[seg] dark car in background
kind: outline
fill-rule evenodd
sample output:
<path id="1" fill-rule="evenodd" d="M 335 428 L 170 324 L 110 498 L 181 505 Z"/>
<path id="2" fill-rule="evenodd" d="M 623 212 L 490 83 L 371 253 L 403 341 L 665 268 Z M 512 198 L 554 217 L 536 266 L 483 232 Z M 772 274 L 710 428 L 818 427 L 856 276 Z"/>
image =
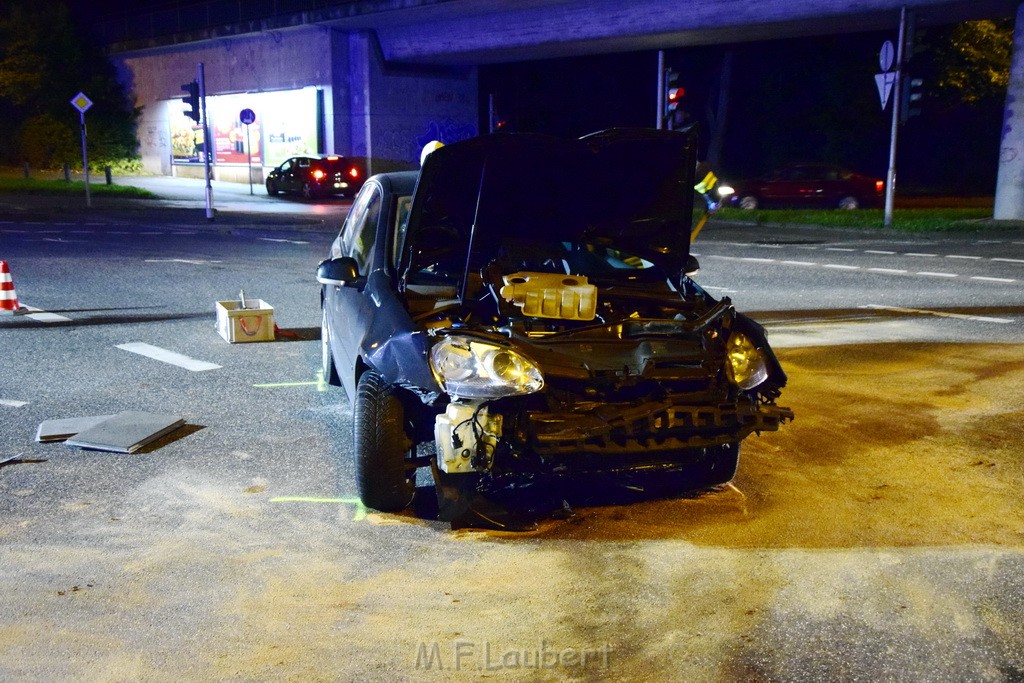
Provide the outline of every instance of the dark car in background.
<path id="1" fill-rule="evenodd" d="M 822 163 L 794 163 L 780 168 L 763 179 L 734 182 L 729 184 L 733 191 L 728 200 L 728 205 L 747 210 L 770 207 L 855 209 L 865 207 L 876 207 L 880 205 L 884 190 L 884 181 L 833 165 Z"/>
<path id="2" fill-rule="evenodd" d="M 692 132 L 618 129 L 569 140 L 534 134 L 493 134 L 455 143 L 430 152 L 419 172 L 377 174 L 366 182 L 316 276 L 321 285 L 323 374 L 331 384 L 343 386 L 353 406 L 356 484 L 361 500 L 371 508 L 397 512 L 413 501 L 416 468 L 430 468 L 437 490 L 439 518 L 458 526 L 499 526 L 494 494 L 518 496 L 537 482 L 591 476 L 636 490 L 638 480 L 682 481 L 681 491 L 727 483 L 736 473 L 741 441 L 750 434 L 776 430 L 793 412 L 775 404 L 787 380 L 759 324 L 736 311 L 728 298 L 715 299 L 689 277 L 696 137 Z"/>
<path id="3" fill-rule="evenodd" d="M 269 195 L 275 195 L 279 193 L 295 194 L 310 198 L 334 195 L 354 196 L 364 184 L 366 173 L 365 164 L 336 154 L 322 157 L 299 156 L 290 158 L 269 173 L 266 180 L 266 190 Z"/>

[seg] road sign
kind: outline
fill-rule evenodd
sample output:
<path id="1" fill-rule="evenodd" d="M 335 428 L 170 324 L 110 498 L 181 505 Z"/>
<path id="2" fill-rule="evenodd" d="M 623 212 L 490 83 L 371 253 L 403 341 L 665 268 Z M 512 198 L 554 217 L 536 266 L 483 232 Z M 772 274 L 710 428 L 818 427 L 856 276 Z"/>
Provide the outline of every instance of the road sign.
<path id="1" fill-rule="evenodd" d="M 239 117 L 239 121 L 245 125 L 249 125 L 255 122 L 256 118 L 255 113 L 250 108 L 246 108 L 240 111 Z"/>
<path id="2" fill-rule="evenodd" d="M 84 93 L 80 92 L 69 102 L 83 115 L 92 105 L 93 103 Z"/>
<path id="3" fill-rule="evenodd" d="M 883 44 L 879 54 L 879 59 L 880 67 L 883 72 L 886 72 L 890 70 L 893 64 L 895 54 L 895 50 L 892 41 L 886 40 Z"/>
<path id="4" fill-rule="evenodd" d="M 886 109 L 888 100 L 895 84 L 897 73 L 892 71 L 874 75 L 879 93 L 882 111 Z"/>

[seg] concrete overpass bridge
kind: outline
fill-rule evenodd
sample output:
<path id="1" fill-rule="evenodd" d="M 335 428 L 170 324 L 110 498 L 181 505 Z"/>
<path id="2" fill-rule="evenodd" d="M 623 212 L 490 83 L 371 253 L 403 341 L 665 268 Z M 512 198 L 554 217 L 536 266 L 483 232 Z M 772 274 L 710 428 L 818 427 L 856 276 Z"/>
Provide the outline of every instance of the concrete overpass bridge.
<path id="1" fill-rule="evenodd" d="M 432 136 L 452 140 L 476 133 L 478 101 L 476 67 L 482 64 L 612 52 L 670 48 L 888 29 L 895 35 L 903 5 L 915 13 L 923 25 L 938 25 L 971 19 L 1013 16 L 1019 12 L 1019 0 L 761 0 L 520 0 L 511 3 L 488 0 L 253 0 L 211 0 L 164 10 L 132 12 L 97 25 L 129 72 L 139 102 L 144 108 L 142 149 L 145 165 L 154 171 L 187 175 L 201 169 L 186 152 L 179 109 L 180 85 L 194 77 L 196 62 L 204 62 L 211 101 L 214 144 L 219 177 L 230 179 L 239 172 L 238 146 L 237 104 L 255 109 L 262 124 L 258 151 L 263 165 L 273 165 L 290 152 L 339 152 L 373 159 L 378 169 L 417 159 L 419 146 Z M 1014 57 L 997 189 L 996 217 L 1024 219 L 1024 109 L 1012 105 L 1024 96 L 1024 51 L 1018 45 Z M 1021 24 L 1014 41 L 1022 46 Z"/>

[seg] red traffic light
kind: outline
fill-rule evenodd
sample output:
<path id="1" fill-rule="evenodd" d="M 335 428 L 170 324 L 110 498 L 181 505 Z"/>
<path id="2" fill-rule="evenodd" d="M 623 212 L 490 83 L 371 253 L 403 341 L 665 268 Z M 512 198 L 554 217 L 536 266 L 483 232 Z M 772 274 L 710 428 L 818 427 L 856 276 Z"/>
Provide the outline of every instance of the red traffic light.
<path id="1" fill-rule="evenodd" d="M 668 99 L 669 103 L 676 103 L 680 101 L 685 94 L 685 88 L 668 88 Z"/>

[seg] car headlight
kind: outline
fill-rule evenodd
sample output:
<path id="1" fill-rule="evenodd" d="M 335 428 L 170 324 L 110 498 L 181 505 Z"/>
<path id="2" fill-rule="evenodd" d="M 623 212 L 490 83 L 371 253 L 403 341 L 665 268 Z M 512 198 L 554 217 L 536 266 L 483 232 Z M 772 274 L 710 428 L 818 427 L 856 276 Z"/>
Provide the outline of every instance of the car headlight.
<path id="1" fill-rule="evenodd" d="M 462 398 L 496 398 L 533 393 L 544 387 L 543 375 L 535 363 L 514 350 L 469 337 L 456 335 L 443 338 L 430 350 L 430 366 L 438 382 L 448 394 Z"/>
<path id="2" fill-rule="evenodd" d="M 728 185 L 718 185 L 717 191 L 720 197 L 724 198 L 729 196 L 735 193 L 734 188 Z"/>
<path id="3" fill-rule="evenodd" d="M 752 389 L 766 380 L 768 376 L 767 365 L 763 354 L 751 341 L 747 336 L 739 332 L 733 332 L 728 339 L 726 347 L 727 360 L 725 366 L 727 376 L 730 381 L 745 390 Z"/>

